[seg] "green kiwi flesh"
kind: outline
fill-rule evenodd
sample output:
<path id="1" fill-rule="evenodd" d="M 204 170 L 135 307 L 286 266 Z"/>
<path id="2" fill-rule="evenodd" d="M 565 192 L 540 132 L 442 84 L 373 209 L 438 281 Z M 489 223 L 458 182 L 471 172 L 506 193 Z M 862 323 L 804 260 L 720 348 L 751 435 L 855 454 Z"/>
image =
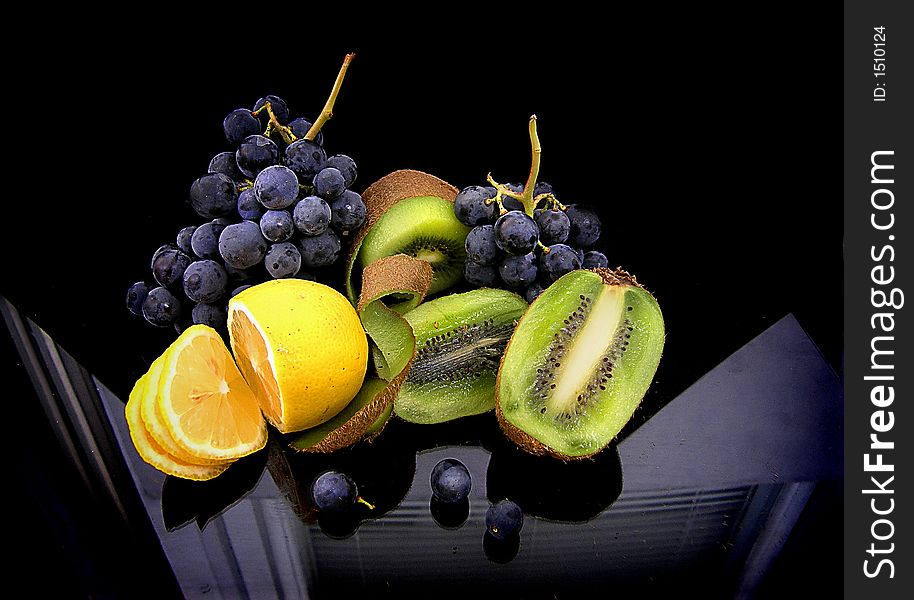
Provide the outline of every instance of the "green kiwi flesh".
<path id="1" fill-rule="evenodd" d="M 448 295 L 427 302 L 404 314 L 415 334 L 417 351 L 409 372 L 394 403 L 394 413 L 408 422 L 426 424 L 439 423 L 492 410 L 495 405 L 495 380 L 501 356 L 518 320 L 527 308 L 527 303 L 518 295 L 504 290 L 481 288 L 469 292 Z"/>
<path id="2" fill-rule="evenodd" d="M 612 441 L 630 419 L 647 391 L 658 366 L 664 343 L 664 324 L 660 309 L 653 296 L 622 270 L 595 269 L 574 271 L 557 280 L 530 305 L 514 332 L 502 360 L 497 382 L 497 416 L 506 434 L 522 448 L 534 454 L 549 454 L 565 460 L 593 456 Z"/>
<path id="3" fill-rule="evenodd" d="M 379 259 L 397 254 L 404 254 L 424 260 L 430 264 L 434 272 L 433 280 L 428 293 L 435 294 L 462 280 L 466 256 L 465 249 L 465 240 L 470 228 L 456 220 L 452 203 L 445 199 L 432 196 L 421 196 L 401 200 L 392 206 L 382 215 L 365 236 L 358 251 L 359 267 L 363 268 Z"/>

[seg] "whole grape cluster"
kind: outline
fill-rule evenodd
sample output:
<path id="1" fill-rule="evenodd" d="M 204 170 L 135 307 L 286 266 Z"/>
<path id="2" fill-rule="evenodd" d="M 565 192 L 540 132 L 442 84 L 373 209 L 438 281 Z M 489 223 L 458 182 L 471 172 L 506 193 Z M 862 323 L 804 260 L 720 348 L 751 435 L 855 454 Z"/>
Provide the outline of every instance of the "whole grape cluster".
<path id="1" fill-rule="evenodd" d="M 128 288 L 127 309 L 157 326 L 175 326 L 179 331 L 191 324 L 202 323 L 218 329 L 225 326 L 228 299 L 251 285 L 273 278 L 293 277 L 314 279 L 309 270 L 330 266 L 339 260 L 344 239 L 363 226 L 366 208 L 360 195 L 351 189 L 358 173 L 355 161 L 345 154 L 327 155 L 321 131 L 309 136 L 313 123 L 302 117 L 292 119 L 285 101 L 270 94 L 258 100 L 252 109 L 238 108 L 227 115 L 222 123 L 225 137 L 232 149 L 213 156 L 206 173 L 194 181 L 189 190 L 189 204 L 205 222 L 180 229 L 174 243 L 164 244 L 155 251 L 150 264 L 154 283 L 139 281 Z"/>
<path id="2" fill-rule="evenodd" d="M 569 271 L 608 266 L 607 256 L 592 248 L 600 239 L 601 221 L 593 210 L 572 204 L 566 206 L 558 202 L 551 185 L 541 182 L 534 185 L 532 215 L 527 213 L 521 201 L 504 194 L 504 190 L 523 195 L 524 185 L 506 184 L 501 192 L 494 186 L 468 186 L 457 195 L 454 204 L 455 216 L 466 225 L 472 227 L 466 239 L 467 258 L 464 274 L 467 283 L 482 287 L 505 287 L 519 291 L 530 303 L 550 284 Z"/>

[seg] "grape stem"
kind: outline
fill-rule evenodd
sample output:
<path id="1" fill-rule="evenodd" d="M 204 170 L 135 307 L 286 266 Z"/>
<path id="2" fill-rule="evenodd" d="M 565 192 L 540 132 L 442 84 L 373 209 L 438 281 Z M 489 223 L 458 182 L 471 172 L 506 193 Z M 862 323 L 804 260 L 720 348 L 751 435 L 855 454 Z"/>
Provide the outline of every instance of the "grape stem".
<path id="1" fill-rule="evenodd" d="M 375 506 L 360 496 L 359 495 L 356 499 L 356 503 L 357 502 L 364 505 L 370 510 L 374 510 Z"/>
<path id="2" fill-rule="evenodd" d="M 261 112 L 266 110 L 269 120 L 263 135 L 268 138 L 274 130 L 278 131 L 286 144 L 290 144 L 298 139 L 294 134 L 290 127 L 281 124 L 275 115 L 272 109 L 272 102 L 266 101 L 262 107 L 256 111 L 251 112 L 252 116 L 258 117 Z"/>
<path id="3" fill-rule="evenodd" d="M 334 105 L 350 63 L 355 56 L 355 53 L 349 53 L 345 57 L 330 94 L 320 114 L 303 138 L 312 142 L 320 131 L 322 127 L 333 115 L 333 111 Z"/>
<path id="4" fill-rule="evenodd" d="M 487 180 L 496 190 L 496 196 L 489 203 L 494 202 L 498 204 L 500 215 L 506 212 L 503 206 L 503 197 L 510 197 L 521 202 L 527 215 L 532 217 L 538 202 L 543 199 L 549 199 L 564 210 L 552 194 L 543 194 L 534 198 L 534 191 L 539 172 L 542 152 L 536 126 L 537 118 L 535 114 L 530 117 L 528 129 L 530 137 L 532 153 L 531 168 L 522 193 L 515 192 L 505 186 L 496 182 L 490 172 L 487 176 Z"/>

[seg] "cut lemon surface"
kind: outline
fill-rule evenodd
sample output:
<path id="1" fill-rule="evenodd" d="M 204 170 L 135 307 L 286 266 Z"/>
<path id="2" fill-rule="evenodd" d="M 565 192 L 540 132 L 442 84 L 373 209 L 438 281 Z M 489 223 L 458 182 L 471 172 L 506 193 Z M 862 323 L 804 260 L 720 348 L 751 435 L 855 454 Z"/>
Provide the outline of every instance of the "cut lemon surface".
<path id="1" fill-rule="evenodd" d="M 186 463 L 207 465 L 226 462 L 225 460 L 213 459 L 197 456 L 183 449 L 177 442 L 166 425 L 164 415 L 159 400 L 158 391 L 164 364 L 169 351 L 167 351 L 153 362 L 145 376 L 146 380 L 143 390 L 138 397 L 140 408 L 140 415 L 147 431 L 159 446 L 169 454 Z"/>
<path id="2" fill-rule="evenodd" d="M 267 439 L 266 425 L 254 394 L 243 378 L 220 336 L 212 328 L 202 325 L 193 325 L 183 332 L 164 355 L 161 375 L 158 386 L 158 410 L 165 427 L 181 450 L 199 459 L 231 460 L 250 454 L 264 447 Z"/>
<path id="3" fill-rule="evenodd" d="M 367 338 L 357 313 L 345 297 L 328 286 L 300 279 L 279 279 L 248 288 L 229 301 L 228 325 L 231 346 L 241 371 L 254 392 L 267 419 L 282 433 L 298 431 L 318 425 L 334 417 L 355 397 L 361 386 L 367 369 L 368 349 Z"/>
<path id="4" fill-rule="evenodd" d="M 229 463 L 210 465 L 189 464 L 171 455 L 156 442 L 145 427 L 140 414 L 140 398 L 148 381 L 148 376 L 144 375 L 134 386 L 125 409 L 125 414 L 131 438 L 141 458 L 147 463 L 166 474 L 183 478 L 200 481 L 211 479 L 219 475 L 229 467 Z"/>

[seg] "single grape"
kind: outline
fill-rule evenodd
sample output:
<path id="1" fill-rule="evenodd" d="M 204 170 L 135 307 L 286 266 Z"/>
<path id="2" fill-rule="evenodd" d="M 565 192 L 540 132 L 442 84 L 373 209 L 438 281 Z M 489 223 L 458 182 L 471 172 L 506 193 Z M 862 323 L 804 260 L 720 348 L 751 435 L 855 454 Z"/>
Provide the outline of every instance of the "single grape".
<path id="1" fill-rule="evenodd" d="M 223 129 L 227 140 L 233 147 L 236 146 L 249 136 L 259 134 L 262 130 L 261 125 L 257 118 L 252 115 L 250 110 L 246 109 L 237 109 L 228 114 L 223 121 Z"/>
<path id="2" fill-rule="evenodd" d="M 510 211 L 517 210 L 523 212 L 524 210 L 523 204 L 517 199 L 507 196 L 503 196 L 502 200 L 502 204 L 505 210 Z M 524 187 L 522 184 L 512 183 L 514 184 L 506 184 L 505 187 L 514 192 L 519 194 L 523 193 Z"/>
<path id="3" fill-rule="evenodd" d="M 454 201 L 454 209 L 455 215 L 460 222 L 468 226 L 475 226 L 493 222 L 497 216 L 498 206 L 493 202 L 486 204 L 494 195 L 494 188 L 487 188 L 473 185 L 464 188 L 456 197 Z M 491 189 L 492 195 L 488 195 Z"/>
<path id="4" fill-rule="evenodd" d="M 505 258 L 499 267 L 499 273 L 505 284 L 511 287 L 517 287 L 526 286 L 534 282 L 537 276 L 537 265 L 535 256 L 532 252 L 525 255 L 512 255 Z"/>
<path id="5" fill-rule="evenodd" d="M 269 210 L 264 213 L 259 222 L 261 231 L 263 235 L 268 241 L 275 242 L 283 242 L 291 238 L 295 229 L 293 218 L 291 213 L 286 210 Z"/>
<path id="6" fill-rule="evenodd" d="M 362 197 L 357 193 L 351 190 L 346 190 L 331 203 L 331 225 L 341 233 L 348 233 L 359 229 L 364 223 L 366 215 L 366 208 Z"/>
<path id="7" fill-rule="evenodd" d="M 194 254 L 200 258 L 211 259 L 215 259 L 219 258 L 219 238 L 226 225 L 219 221 L 215 220 L 202 224 L 196 228 L 191 238 L 191 246 Z"/>
<path id="8" fill-rule="evenodd" d="M 227 320 L 227 312 L 223 304 L 197 303 L 191 311 L 192 322 L 195 324 L 202 324 L 217 329 L 225 327 Z"/>
<path id="9" fill-rule="evenodd" d="M 291 121 L 288 125 L 291 129 L 295 137 L 300 139 L 305 137 L 312 125 L 311 120 L 300 117 Z M 319 131 L 313 140 L 318 146 L 323 146 L 323 132 Z"/>
<path id="10" fill-rule="evenodd" d="M 196 229 L 196 226 L 188 226 L 181 229 L 176 236 L 176 244 L 181 251 L 189 255 L 193 253 L 191 242 L 192 236 Z"/>
<path id="11" fill-rule="evenodd" d="M 534 198 L 543 194 L 550 194 L 554 193 L 553 186 L 548 183 L 544 182 L 537 182 L 534 187 Z"/>
<path id="12" fill-rule="evenodd" d="M 492 265 L 499 261 L 502 256 L 502 252 L 496 244 L 494 226 L 486 224 L 477 226 L 470 230 L 465 242 L 465 248 L 467 255 L 467 259 L 479 265 Z"/>
<path id="13" fill-rule="evenodd" d="M 351 157 L 341 154 L 330 156 L 327 160 L 327 166 L 338 169 L 344 177 L 345 183 L 345 187 L 348 188 L 356 181 L 358 173 L 356 162 Z"/>
<path id="14" fill-rule="evenodd" d="M 498 268 L 495 266 L 480 265 L 468 260 L 464 266 L 464 278 L 469 284 L 481 287 L 492 287 L 496 286 L 499 280 Z"/>
<path id="15" fill-rule="evenodd" d="M 264 206 L 258 201 L 254 191 L 254 187 L 250 187 L 241 192 L 238 196 L 237 207 L 237 211 L 240 217 L 245 220 L 258 221 L 264 212 Z"/>
<path id="16" fill-rule="evenodd" d="M 282 124 L 286 124 L 289 119 L 289 112 L 286 102 L 279 97 L 274 95 L 267 95 L 256 102 L 252 111 L 256 111 L 263 107 L 268 100 L 271 104 L 271 110 L 278 121 Z M 265 110 L 260 115 L 261 120 L 264 125 L 269 121 L 269 116 Z"/>
<path id="17" fill-rule="evenodd" d="M 302 260 L 299 248 L 294 244 L 290 242 L 282 242 L 271 245 L 266 254 L 264 260 L 265 267 L 271 276 L 276 279 L 294 276 L 300 269 Z"/>
<path id="18" fill-rule="evenodd" d="M 531 303 L 543 292 L 545 288 L 538 282 L 534 282 L 527 286 L 524 292 L 524 297 L 527 302 Z"/>
<path id="19" fill-rule="evenodd" d="M 259 172 L 268 167 L 280 163 L 280 152 L 278 146 L 271 140 L 261 135 L 253 135 L 248 137 L 241 143 L 236 151 L 236 160 L 238 167 L 244 175 L 251 178 L 256 177 Z"/>
<path id="20" fill-rule="evenodd" d="M 430 483 L 434 497 L 443 502 L 450 504 L 460 502 L 466 499 L 471 489 L 472 483 L 469 472 L 463 463 L 455 459 L 444 459 L 437 463 L 431 472 Z"/>
<path id="21" fill-rule="evenodd" d="M 518 534 L 522 528 L 524 519 L 523 513 L 519 506 L 510 500 L 505 499 L 489 507 L 486 513 L 485 521 L 488 532 L 495 538 L 499 540 L 504 540 Z"/>
<path id="22" fill-rule="evenodd" d="M 230 293 L 229 297 L 231 298 L 235 296 L 245 290 L 253 286 L 249 284 L 244 284 L 246 285 L 241 285 L 233 289 Z"/>
<path id="23" fill-rule="evenodd" d="M 236 209 L 237 197 L 236 185 L 232 179 L 221 173 L 210 173 L 195 180 L 191 186 L 189 197 L 191 206 L 197 214 L 206 218 L 224 216 Z"/>
<path id="24" fill-rule="evenodd" d="M 339 255 L 341 247 L 340 239 L 332 229 L 327 229 L 322 234 L 315 236 L 303 236 L 299 241 L 303 264 L 311 268 L 328 266 L 334 263 L 337 259 Z"/>
<path id="25" fill-rule="evenodd" d="M 237 182 L 244 179 L 244 175 L 238 168 L 234 152 L 225 151 L 218 154 L 213 157 L 208 166 L 208 173 L 221 173 L 227 176 Z"/>
<path id="26" fill-rule="evenodd" d="M 142 310 L 143 304 L 151 288 L 146 282 L 140 281 L 131 285 L 128 289 L 126 300 L 127 307 L 130 312 L 138 316 L 142 316 Z"/>
<path id="27" fill-rule="evenodd" d="M 322 234 L 328 227 L 332 216 L 330 207 L 325 200 L 317 196 L 307 196 L 298 202 L 295 206 L 293 212 L 293 217 L 296 228 L 307 236 L 314 236 Z"/>
<path id="28" fill-rule="evenodd" d="M 593 210 L 572 205 L 567 208 L 566 213 L 570 221 L 570 234 L 568 238 L 568 243 L 577 247 L 586 248 L 595 244 L 599 239 L 601 232 L 601 221 Z"/>
<path id="29" fill-rule="evenodd" d="M 226 263 L 237 269 L 246 269 L 254 266 L 261 262 L 265 255 L 268 245 L 267 241 L 263 236 L 258 224 L 248 221 L 244 221 L 228 226 L 220 233 L 218 246 L 220 255 Z"/>
<path id="30" fill-rule="evenodd" d="M 187 267 L 191 264 L 192 260 L 190 256 L 175 247 L 168 246 L 162 247 L 154 254 L 151 266 L 154 278 L 161 286 L 171 286 L 181 281 L 183 274 Z"/>
<path id="31" fill-rule="evenodd" d="M 165 327 L 173 324 L 181 312 L 181 306 L 179 301 L 169 290 L 164 287 L 156 287 L 149 291 L 142 305 L 142 313 L 145 319 L 154 326 Z"/>
<path id="32" fill-rule="evenodd" d="M 540 231 L 540 240 L 544 245 L 548 245 L 564 243 L 567 239 L 570 231 L 570 221 L 565 213 L 561 210 L 549 209 L 538 209 L 534 211 L 534 219 Z"/>
<path id="33" fill-rule="evenodd" d="M 315 188 L 316 194 L 326 199 L 331 199 L 336 197 L 346 189 L 346 185 L 344 176 L 337 168 L 331 167 L 325 167 L 314 176 L 313 183 Z"/>
<path id="34" fill-rule="evenodd" d="M 221 265 L 213 260 L 204 259 L 192 263 L 186 270 L 183 277 L 183 289 L 188 298 L 195 302 L 206 303 L 213 303 L 220 299 L 225 293 L 228 277 Z"/>
<path id="35" fill-rule="evenodd" d="M 608 258 L 602 253 L 598 251 L 589 251 L 584 254 L 584 257 L 582 263 L 582 268 L 586 269 L 601 268 L 608 268 Z"/>
<path id="36" fill-rule="evenodd" d="M 311 497 L 316 508 L 321 511 L 336 512 L 341 512 L 353 507 L 358 498 L 358 490 L 354 481 L 346 474 L 334 471 L 327 471 L 314 480 L 311 487 Z"/>
<path id="37" fill-rule="evenodd" d="M 537 226 L 533 219 L 521 211 L 514 210 L 506 213 L 499 217 L 494 226 L 497 246 L 511 255 L 524 255 L 531 252 L 536 246 L 539 235 Z"/>
<path id="38" fill-rule="evenodd" d="M 288 146 L 285 150 L 284 164 L 294 171 L 302 183 L 311 183 L 314 176 L 326 166 L 327 156 L 323 148 L 315 142 L 300 138 Z"/>
<path id="39" fill-rule="evenodd" d="M 567 245 L 563 244 L 555 244 L 549 247 L 549 252 L 543 252 L 539 258 L 539 267 L 546 281 L 551 283 L 567 273 L 581 268 L 581 262 L 575 250 Z"/>
<path id="40" fill-rule="evenodd" d="M 290 169 L 281 165 L 273 165 L 262 170 L 256 177 L 253 189 L 258 201 L 265 207 L 269 209 L 281 209 L 291 206 L 299 194 L 299 182 L 295 173 Z"/>

